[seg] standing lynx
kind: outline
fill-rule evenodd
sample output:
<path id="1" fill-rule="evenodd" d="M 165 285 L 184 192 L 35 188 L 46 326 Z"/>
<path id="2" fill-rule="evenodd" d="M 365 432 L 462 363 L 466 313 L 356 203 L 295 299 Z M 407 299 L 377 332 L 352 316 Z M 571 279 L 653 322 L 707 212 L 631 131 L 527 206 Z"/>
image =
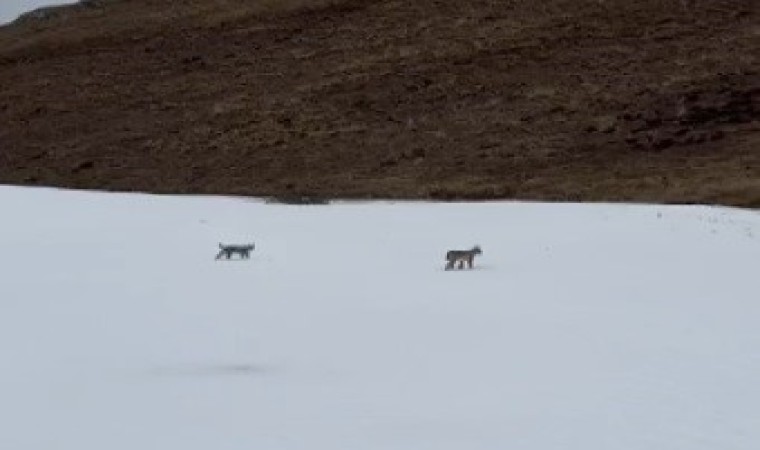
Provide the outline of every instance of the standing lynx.
<path id="1" fill-rule="evenodd" d="M 482 251 L 478 245 L 469 250 L 451 250 L 447 252 L 446 257 L 447 263 L 444 270 L 450 270 L 454 268 L 455 263 L 458 263 L 458 269 L 463 269 L 466 261 L 469 269 L 473 268 L 474 256 L 482 254 Z"/>

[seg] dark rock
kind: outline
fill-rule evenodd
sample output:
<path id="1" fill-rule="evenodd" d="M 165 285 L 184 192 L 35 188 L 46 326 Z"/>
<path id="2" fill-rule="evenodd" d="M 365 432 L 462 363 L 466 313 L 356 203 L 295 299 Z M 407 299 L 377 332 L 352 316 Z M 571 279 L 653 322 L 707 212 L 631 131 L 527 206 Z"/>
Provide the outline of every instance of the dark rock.
<path id="1" fill-rule="evenodd" d="M 72 170 L 74 173 L 81 172 L 81 171 L 93 169 L 95 165 L 94 161 L 90 160 L 79 162 Z"/>

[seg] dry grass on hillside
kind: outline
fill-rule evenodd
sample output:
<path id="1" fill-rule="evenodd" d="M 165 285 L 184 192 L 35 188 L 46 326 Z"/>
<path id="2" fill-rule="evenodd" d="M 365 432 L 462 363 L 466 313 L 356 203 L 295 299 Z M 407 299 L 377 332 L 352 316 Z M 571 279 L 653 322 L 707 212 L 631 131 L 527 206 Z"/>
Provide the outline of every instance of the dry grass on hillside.
<path id="1" fill-rule="evenodd" d="M 625 0 L 463 1 L 323 0 L 262 1 L 226 0 L 105 0 L 92 7 L 67 8 L 48 20 L 26 19 L 0 29 L 0 102 L 1 182 L 178 193 L 228 193 L 245 195 L 462 199 L 502 198 L 720 203 L 760 207 L 760 30 L 757 9 L 751 0 Z"/>

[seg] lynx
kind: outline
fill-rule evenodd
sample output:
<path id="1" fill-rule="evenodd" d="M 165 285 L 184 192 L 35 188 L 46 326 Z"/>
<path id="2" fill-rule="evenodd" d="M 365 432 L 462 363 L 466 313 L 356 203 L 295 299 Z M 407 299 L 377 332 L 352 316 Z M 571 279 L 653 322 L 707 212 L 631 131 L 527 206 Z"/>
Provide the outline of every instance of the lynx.
<path id="1" fill-rule="evenodd" d="M 254 244 L 240 245 L 226 245 L 219 243 L 220 250 L 215 259 L 219 259 L 223 256 L 230 260 L 233 254 L 239 254 L 242 259 L 246 259 L 250 258 L 250 252 L 255 248 Z"/>
<path id="2" fill-rule="evenodd" d="M 469 250 L 451 250 L 447 252 L 446 257 L 447 263 L 444 270 L 450 270 L 454 268 L 455 263 L 458 263 L 458 269 L 463 269 L 466 261 L 469 269 L 473 268 L 474 256 L 482 254 L 482 251 L 478 245 Z"/>

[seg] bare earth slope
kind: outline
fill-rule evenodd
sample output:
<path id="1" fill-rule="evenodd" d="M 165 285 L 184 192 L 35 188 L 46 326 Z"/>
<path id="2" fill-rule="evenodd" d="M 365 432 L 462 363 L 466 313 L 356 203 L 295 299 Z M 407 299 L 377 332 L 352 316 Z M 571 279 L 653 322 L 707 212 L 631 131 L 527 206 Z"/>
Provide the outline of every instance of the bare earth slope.
<path id="1" fill-rule="evenodd" d="M 219 193 L 248 195 L 465 199 L 501 198 L 719 203 L 760 207 L 760 8 L 750 0 L 548 0 L 541 1 L 429 0 L 261 0 L 92 0 L 80 5 L 29 15 L 0 30 L 0 182 L 170 193 Z"/>

